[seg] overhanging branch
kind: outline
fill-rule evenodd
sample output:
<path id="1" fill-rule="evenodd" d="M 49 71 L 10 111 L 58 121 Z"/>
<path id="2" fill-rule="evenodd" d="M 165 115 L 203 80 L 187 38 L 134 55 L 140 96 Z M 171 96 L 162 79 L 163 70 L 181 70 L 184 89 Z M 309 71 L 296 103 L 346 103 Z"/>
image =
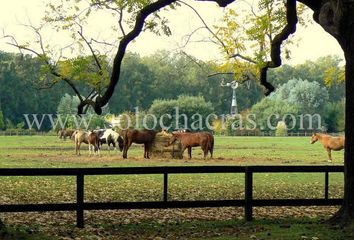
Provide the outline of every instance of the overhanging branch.
<path id="1" fill-rule="evenodd" d="M 134 40 L 141 32 L 143 28 L 145 20 L 149 15 L 171 4 L 177 0 L 160 0 L 148 5 L 139 11 L 136 17 L 135 25 L 132 31 L 131 31 L 121 39 L 116 55 L 114 59 L 112 72 L 109 84 L 103 96 L 97 96 L 94 106 L 95 111 L 98 115 L 102 113 L 102 107 L 106 105 L 113 94 L 115 87 L 119 80 L 121 65 L 126 49 L 130 42 Z M 79 114 L 81 114 L 80 110 L 84 109 L 79 107 Z"/>
<path id="2" fill-rule="evenodd" d="M 260 75 L 260 82 L 266 89 L 266 95 L 268 95 L 274 90 L 274 86 L 267 81 L 267 72 L 269 68 L 275 68 L 281 66 L 282 62 L 281 57 L 281 44 L 292 34 L 296 31 L 296 25 L 298 21 L 297 13 L 296 8 L 296 0 L 287 0 L 286 5 L 286 14 L 287 24 L 278 35 L 275 36 L 271 43 L 271 61 L 266 62 L 264 67 L 261 68 Z"/>
<path id="3" fill-rule="evenodd" d="M 97 96 L 94 105 L 94 109 L 97 114 L 102 114 L 102 108 L 106 105 L 113 94 L 115 87 L 119 80 L 121 65 L 127 46 L 140 34 L 143 29 L 146 18 L 153 13 L 171 4 L 176 2 L 178 0 L 159 0 L 147 5 L 139 11 L 136 17 L 134 27 L 128 34 L 124 35 L 120 42 L 115 58 L 114 57 L 112 72 L 108 86 L 105 92 L 102 96 Z M 225 7 L 236 0 L 207 0 L 215 2 L 221 7 Z M 84 106 L 81 106 L 79 110 L 78 114 L 81 114 Z M 92 104 L 91 102 L 87 104 Z"/>

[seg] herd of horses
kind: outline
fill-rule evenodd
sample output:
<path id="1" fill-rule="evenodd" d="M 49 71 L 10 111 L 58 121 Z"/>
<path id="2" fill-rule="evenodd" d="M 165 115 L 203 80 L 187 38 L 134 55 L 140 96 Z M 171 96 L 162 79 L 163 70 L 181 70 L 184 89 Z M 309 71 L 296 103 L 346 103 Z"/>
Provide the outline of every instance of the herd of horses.
<path id="1" fill-rule="evenodd" d="M 68 137 L 74 140 L 76 154 L 80 156 L 80 147 L 83 142 L 89 145 L 89 156 L 93 153 L 99 155 L 102 144 L 108 144 L 108 149 L 111 150 L 111 144 L 116 150 L 119 146 L 119 150 L 123 153 L 123 158 L 127 158 L 129 149 L 133 143 L 144 145 L 144 158 L 150 158 L 150 154 L 153 143 L 158 132 L 154 130 L 142 130 L 132 129 L 122 130 L 118 133 L 112 129 L 103 129 L 91 131 L 75 130 L 67 129 L 63 129 L 58 132 L 58 137 L 65 139 Z M 209 132 L 193 132 L 186 130 L 173 131 L 172 133 L 168 133 L 167 130 L 162 130 L 162 134 L 169 136 L 169 140 L 165 147 L 167 147 L 173 144 L 178 140 L 182 144 L 181 154 L 187 149 L 189 158 L 192 158 L 192 148 L 195 147 L 200 146 L 203 152 L 205 160 L 209 152 L 211 158 L 213 158 L 214 142 L 214 136 Z M 332 162 L 331 150 L 338 151 L 344 149 L 345 143 L 345 137 L 341 136 L 335 137 L 327 134 L 319 133 L 314 133 L 311 137 L 310 143 L 313 144 L 318 141 L 321 143 L 328 154 L 328 161 Z"/>
<path id="2" fill-rule="evenodd" d="M 154 130 L 146 130 L 128 129 L 117 132 L 112 129 L 102 129 L 90 131 L 65 129 L 63 129 L 58 131 L 59 138 L 65 139 L 68 137 L 75 141 L 75 151 L 77 155 L 80 155 L 80 148 L 82 143 L 85 143 L 89 145 L 89 155 L 95 154 L 96 155 L 100 155 L 100 150 L 103 144 L 108 144 L 108 149 L 111 150 L 111 144 L 116 150 L 118 145 L 120 151 L 123 152 L 123 158 L 127 158 L 129 149 L 133 143 L 144 145 L 144 158 L 149 159 L 152 147 L 156 136 L 158 132 Z M 204 154 L 204 158 L 205 160 L 209 152 L 211 158 L 213 158 L 214 140 L 214 136 L 208 132 L 193 132 L 184 130 L 174 131 L 170 133 L 163 129 L 162 134 L 167 135 L 170 137 L 168 142 L 166 143 L 165 148 L 173 144 L 178 140 L 182 146 L 182 154 L 187 148 L 189 157 L 192 158 L 192 148 L 195 147 L 200 146 Z"/>

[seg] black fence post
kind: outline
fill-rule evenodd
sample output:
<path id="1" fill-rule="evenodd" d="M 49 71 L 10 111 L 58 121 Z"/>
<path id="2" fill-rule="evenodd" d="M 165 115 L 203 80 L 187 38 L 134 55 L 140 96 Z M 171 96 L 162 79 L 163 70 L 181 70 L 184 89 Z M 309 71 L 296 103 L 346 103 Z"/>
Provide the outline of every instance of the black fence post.
<path id="1" fill-rule="evenodd" d="M 84 175 L 82 174 L 78 174 L 77 177 L 77 217 L 77 227 L 80 228 L 84 228 Z"/>
<path id="2" fill-rule="evenodd" d="M 166 172 L 164 172 L 164 179 L 163 194 L 163 201 L 166 202 L 168 201 L 168 173 Z"/>
<path id="3" fill-rule="evenodd" d="M 252 204 L 253 198 L 253 172 L 251 168 L 250 167 L 246 167 L 245 170 L 245 220 L 248 221 L 252 221 L 253 217 L 253 208 Z"/>
<path id="4" fill-rule="evenodd" d="M 324 196 L 327 201 L 329 197 L 329 173 L 327 170 L 325 173 L 325 191 L 324 195 L 326 196 Z"/>

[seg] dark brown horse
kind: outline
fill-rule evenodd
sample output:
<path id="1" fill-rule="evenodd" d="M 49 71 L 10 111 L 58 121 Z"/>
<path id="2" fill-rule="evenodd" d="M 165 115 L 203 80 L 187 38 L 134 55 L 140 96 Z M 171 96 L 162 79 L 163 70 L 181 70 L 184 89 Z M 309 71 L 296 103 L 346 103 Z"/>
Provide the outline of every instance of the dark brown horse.
<path id="1" fill-rule="evenodd" d="M 344 136 L 336 137 L 331 136 L 326 134 L 314 133 L 311 138 L 311 144 L 316 143 L 314 142 L 320 141 L 324 148 L 327 150 L 329 159 L 328 161 L 332 163 L 331 150 L 338 151 L 343 149 L 345 144 L 345 138 Z"/>
<path id="2" fill-rule="evenodd" d="M 60 139 L 64 138 L 62 139 L 66 140 L 66 137 L 72 138 L 72 134 L 76 131 L 72 129 L 62 129 L 58 131 L 58 135 Z"/>
<path id="3" fill-rule="evenodd" d="M 122 134 L 124 143 L 123 154 L 123 158 L 127 158 L 127 154 L 128 150 L 132 144 L 132 143 L 143 144 L 144 144 L 144 158 L 150 159 L 149 154 L 150 153 L 153 142 L 157 133 L 156 131 L 152 130 L 144 130 L 128 129 L 123 131 L 122 130 Z"/>
<path id="4" fill-rule="evenodd" d="M 209 151 L 211 155 L 211 158 L 213 158 L 214 138 L 212 134 L 208 132 L 195 132 L 197 133 L 187 132 L 182 133 L 180 132 L 173 132 L 168 144 L 169 145 L 173 144 L 176 140 L 180 140 L 180 141 L 182 145 L 182 155 L 186 148 L 188 148 L 188 154 L 190 159 L 192 156 L 192 147 L 200 146 L 203 151 L 204 155 L 204 160 L 207 156 Z"/>

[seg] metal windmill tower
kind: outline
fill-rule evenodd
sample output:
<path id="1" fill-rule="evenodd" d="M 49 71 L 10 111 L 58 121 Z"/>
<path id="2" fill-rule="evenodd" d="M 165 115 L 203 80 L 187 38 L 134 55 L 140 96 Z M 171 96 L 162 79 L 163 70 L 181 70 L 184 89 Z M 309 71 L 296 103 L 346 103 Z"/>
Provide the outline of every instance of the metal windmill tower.
<path id="1" fill-rule="evenodd" d="M 227 83 L 224 82 L 224 78 L 221 83 L 221 86 L 226 87 L 231 87 L 232 91 L 232 98 L 230 111 L 230 115 L 233 116 L 237 114 L 238 114 L 238 108 L 237 104 L 236 89 L 238 88 L 239 84 L 238 82 L 234 80 L 234 81 Z"/>

